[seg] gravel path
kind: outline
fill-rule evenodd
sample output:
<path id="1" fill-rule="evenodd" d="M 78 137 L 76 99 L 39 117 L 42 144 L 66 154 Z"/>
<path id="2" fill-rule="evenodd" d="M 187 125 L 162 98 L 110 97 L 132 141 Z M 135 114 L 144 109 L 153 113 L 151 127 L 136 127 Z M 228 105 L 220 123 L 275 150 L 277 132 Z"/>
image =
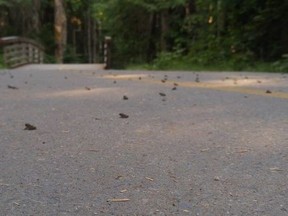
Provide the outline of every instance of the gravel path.
<path id="1" fill-rule="evenodd" d="M 96 70 L 90 66 L 85 65 L 76 67 L 62 66 L 52 68 L 48 65 L 38 66 L 28 66 L 15 70 L 0 70 L 0 215 L 14 216 L 23 215 L 68 216 L 101 215 L 150 215 L 251 216 L 284 216 L 288 215 L 288 80 L 285 74 L 251 73 L 215 73 Z"/>

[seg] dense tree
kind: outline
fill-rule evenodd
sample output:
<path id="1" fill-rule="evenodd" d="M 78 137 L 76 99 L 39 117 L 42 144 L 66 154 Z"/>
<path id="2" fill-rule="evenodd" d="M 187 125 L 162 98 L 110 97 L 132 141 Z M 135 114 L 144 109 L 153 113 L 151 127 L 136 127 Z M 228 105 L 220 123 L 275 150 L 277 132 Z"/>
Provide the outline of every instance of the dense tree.
<path id="1" fill-rule="evenodd" d="M 55 0 L 55 4 L 48 0 L 0 0 L 0 35 L 20 35 L 34 38 L 45 44 L 47 54 L 54 55 L 56 49 L 57 62 L 62 62 L 62 53 L 64 53 L 63 61 L 68 62 L 94 62 L 101 61 L 101 54 L 103 50 L 103 41 L 104 35 L 110 35 L 113 39 L 114 66 L 121 67 L 132 63 L 149 63 L 165 59 L 169 61 L 174 58 L 181 58 L 192 63 L 205 65 L 226 62 L 237 65 L 241 70 L 241 64 L 251 64 L 255 61 L 275 61 L 288 52 L 288 30 L 287 25 L 288 15 L 288 2 L 284 0 L 253 0 L 247 1 L 231 0 Z M 65 23 L 67 23 L 67 46 L 65 40 Z"/>
<path id="2" fill-rule="evenodd" d="M 9 33 L 10 34 L 14 34 L 19 35 L 19 34 L 31 37 L 34 33 L 35 34 L 39 33 L 40 27 L 40 16 L 41 0 L 0 0 L 0 10 L 1 28 L 0 33 L 4 35 Z"/>

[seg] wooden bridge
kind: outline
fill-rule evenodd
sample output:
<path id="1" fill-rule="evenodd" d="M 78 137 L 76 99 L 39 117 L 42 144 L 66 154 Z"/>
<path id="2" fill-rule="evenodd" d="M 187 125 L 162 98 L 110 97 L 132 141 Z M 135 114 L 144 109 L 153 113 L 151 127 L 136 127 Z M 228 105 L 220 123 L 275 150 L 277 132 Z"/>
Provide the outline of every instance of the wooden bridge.
<path id="1" fill-rule="evenodd" d="M 33 40 L 27 38 L 15 36 L 10 37 L 4 37 L 0 38 L 0 48 L 4 47 L 3 48 L 4 63 L 6 67 L 10 68 L 14 68 L 29 64 L 44 64 L 45 48 L 41 44 Z M 97 64 L 98 69 L 102 65 L 103 69 L 109 69 L 111 66 L 111 51 L 110 53 L 111 37 L 105 37 L 104 52 L 104 60 L 103 64 Z"/>

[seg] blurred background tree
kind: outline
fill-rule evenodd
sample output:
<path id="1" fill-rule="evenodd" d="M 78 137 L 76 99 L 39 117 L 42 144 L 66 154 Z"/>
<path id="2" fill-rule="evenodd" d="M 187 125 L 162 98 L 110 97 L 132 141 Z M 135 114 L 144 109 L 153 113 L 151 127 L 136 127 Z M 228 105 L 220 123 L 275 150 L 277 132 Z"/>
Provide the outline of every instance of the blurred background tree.
<path id="1" fill-rule="evenodd" d="M 207 68 L 242 70 L 252 68 L 258 64 L 266 63 L 276 66 L 275 70 L 284 71 L 288 69 L 282 66 L 287 64 L 287 58 L 281 58 L 288 53 L 288 30 L 287 26 L 288 14 L 288 0 L 247 0 L 243 1 L 237 0 L 107 0 L 62 0 L 67 23 L 67 44 L 65 45 L 64 62 L 85 62 L 89 63 L 100 62 L 103 57 L 103 39 L 106 34 L 113 37 L 113 62 L 115 68 L 124 68 L 130 65 L 146 64 L 147 68 L 164 69 L 182 68 L 190 69 L 198 65 Z M 55 20 L 55 3 L 50 0 L 0 0 L 0 36 L 19 35 L 39 40 L 45 47 L 47 54 L 46 62 L 54 62 L 57 45 L 54 28 Z"/>

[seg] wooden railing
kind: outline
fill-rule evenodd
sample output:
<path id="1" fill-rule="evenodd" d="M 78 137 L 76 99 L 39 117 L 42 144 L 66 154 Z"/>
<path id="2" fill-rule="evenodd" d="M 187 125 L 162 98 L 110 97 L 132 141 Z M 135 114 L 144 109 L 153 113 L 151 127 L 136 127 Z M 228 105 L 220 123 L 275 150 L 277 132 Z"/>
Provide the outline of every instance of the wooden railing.
<path id="1" fill-rule="evenodd" d="M 18 67 L 27 64 L 39 63 L 43 63 L 44 57 L 44 50 L 43 46 L 32 40 L 26 38 L 14 36 L 10 37 L 4 37 L 0 38 L 0 46 L 4 46 L 3 47 L 4 62 L 7 67 L 12 68 Z"/>
<path id="2" fill-rule="evenodd" d="M 3 46 L 4 64 L 9 68 L 13 68 L 21 66 L 28 64 L 32 64 L 34 63 L 39 64 L 43 63 L 44 59 L 44 47 L 38 43 L 30 39 L 25 38 L 16 36 L 12 36 L 10 37 L 4 37 L 0 38 L 0 48 L 2 48 Z M 111 37 L 106 36 L 104 43 L 104 61 L 105 69 L 111 69 Z"/>

